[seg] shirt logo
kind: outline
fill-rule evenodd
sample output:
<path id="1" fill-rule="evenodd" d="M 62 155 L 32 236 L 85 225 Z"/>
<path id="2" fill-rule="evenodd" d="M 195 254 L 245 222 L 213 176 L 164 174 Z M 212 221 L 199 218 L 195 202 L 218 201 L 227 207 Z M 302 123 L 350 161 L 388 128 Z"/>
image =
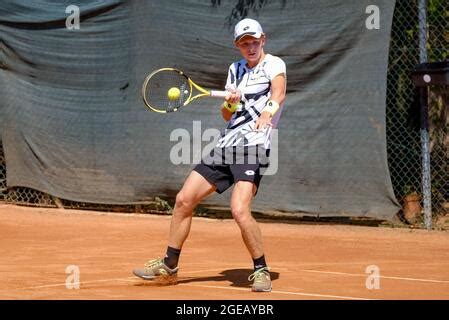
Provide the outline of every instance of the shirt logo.
<path id="1" fill-rule="evenodd" d="M 249 170 L 245 171 L 245 174 L 249 176 L 251 176 L 255 175 L 255 172 L 252 170 Z"/>

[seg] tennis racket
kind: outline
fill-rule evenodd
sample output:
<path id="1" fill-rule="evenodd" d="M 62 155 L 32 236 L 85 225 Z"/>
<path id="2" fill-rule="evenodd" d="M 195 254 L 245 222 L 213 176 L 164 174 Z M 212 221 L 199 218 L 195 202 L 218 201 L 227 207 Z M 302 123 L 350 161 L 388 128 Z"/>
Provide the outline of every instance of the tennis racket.
<path id="1" fill-rule="evenodd" d="M 229 93 L 226 91 L 207 90 L 195 83 L 186 75 L 180 70 L 172 68 L 163 68 L 153 72 L 146 77 L 142 87 L 142 95 L 144 103 L 150 110 L 161 113 L 165 113 L 174 112 L 199 98 L 206 97 L 224 98 Z"/>

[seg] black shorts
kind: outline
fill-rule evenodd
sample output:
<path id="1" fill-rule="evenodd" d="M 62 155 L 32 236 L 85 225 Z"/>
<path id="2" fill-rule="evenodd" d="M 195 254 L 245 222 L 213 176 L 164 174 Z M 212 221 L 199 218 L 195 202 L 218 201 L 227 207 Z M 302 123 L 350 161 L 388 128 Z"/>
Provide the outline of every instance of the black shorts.
<path id="1" fill-rule="evenodd" d="M 262 176 L 260 173 L 260 164 L 207 164 L 202 162 L 193 169 L 216 187 L 216 192 L 220 194 L 222 193 L 235 183 L 239 181 L 249 181 L 255 184 L 258 189 Z"/>
<path id="2" fill-rule="evenodd" d="M 257 192 L 262 177 L 261 168 L 266 168 L 268 164 L 268 160 L 269 152 L 256 146 L 252 147 L 246 147 L 242 149 L 234 147 L 226 148 L 214 148 L 209 155 L 205 158 L 193 169 L 200 174 L 207 180 L 215 186 L 218 194 L 222 193 L 235 183 L 239 181 L 248 181 L 254 183 Z"/>

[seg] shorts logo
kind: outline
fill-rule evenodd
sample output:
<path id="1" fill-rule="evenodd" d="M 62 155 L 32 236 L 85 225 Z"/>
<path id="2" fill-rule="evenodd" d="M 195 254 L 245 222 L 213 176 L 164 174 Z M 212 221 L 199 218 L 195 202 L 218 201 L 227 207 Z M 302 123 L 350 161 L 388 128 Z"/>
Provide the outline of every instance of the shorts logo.
<path id="1" fill-rule="evenodd" d="M 249 170 L 245 171 L 245 174 L 249 176 L 251 176 L 255 175 L 255 172 L 252 170 Z"/>

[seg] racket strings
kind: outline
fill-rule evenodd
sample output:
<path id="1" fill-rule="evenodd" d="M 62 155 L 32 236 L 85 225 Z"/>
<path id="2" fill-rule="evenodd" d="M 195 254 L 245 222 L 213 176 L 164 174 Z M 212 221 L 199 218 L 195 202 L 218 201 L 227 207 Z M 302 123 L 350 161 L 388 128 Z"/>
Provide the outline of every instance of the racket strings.
<path id="1" fill-rule="evenodd" d="M 145 95 L 150 106 L 161 111 L 172 112 L 183 106 L 190 96 L 190 86 L 187 77 L 174 70 L 164 70 L 153 75 L 149 80 L 145 90 Z M 174 100 L 173 97 L 169 98 L 168 91 L 173 88 L 179 89 L 179 97 Z"/>

